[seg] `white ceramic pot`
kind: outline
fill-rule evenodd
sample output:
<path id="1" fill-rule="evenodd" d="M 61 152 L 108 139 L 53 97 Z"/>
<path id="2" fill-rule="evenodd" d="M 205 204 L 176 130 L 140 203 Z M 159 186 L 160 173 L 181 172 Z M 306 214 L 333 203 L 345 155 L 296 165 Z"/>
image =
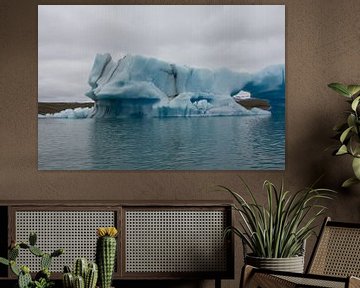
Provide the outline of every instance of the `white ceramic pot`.
<path id="1" fill-rule="evenodd" d="M 278 271 L 282 271 L 302 273 L 304 272 L 304 256 L 298 256 L 286 258 L 271 258 L 255 257 L 250 255 L 246 255 L 245 259 L 245 263 L 252 266 L 264 269 L 266 269 Z"/>

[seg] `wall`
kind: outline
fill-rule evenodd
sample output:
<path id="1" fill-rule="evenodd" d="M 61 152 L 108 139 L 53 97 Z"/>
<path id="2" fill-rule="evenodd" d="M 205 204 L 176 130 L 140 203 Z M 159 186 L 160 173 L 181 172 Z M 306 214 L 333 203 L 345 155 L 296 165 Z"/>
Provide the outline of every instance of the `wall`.
<path id="1" fill-rule="evenodd" d="M 267 178 L 279 184 L 283 177 L 288 188 L 294 190 L 310 184 L 322 174 L 325 173 L 320 185 L 339 190 L 338 199 L 330 204 L 329 215 L 338 220 L 360 222 L 360 195 L 359 186 L 345 191 L 339 188 L 341 183 L 351 172 L 350 162 L 343 158 L 333 158 L 325 148 L 331 145 L 332 127 L 342 119 L 346 105 L 343 99 L 328 89 L 326 84 L 333 82 L 360 83 L 360 22 L 356 20 L 360 14 L 360 4 L 358 0 L 326 0 L 250 1 L 241 0 L 209 1 L 197 0 L 198 4 L 286 4 L 286 111 L 287 115 L 286 140 L 286 171 L 178 172 L 76 172 L 72 171 L 60 172 L 37 172 L 37 4 L 60 4 L 60 1 L 38 1 L 30 0 L 20 1 L 0 0 L 0 47 L 1 51 L 0 80 L 0 200 L 21 200 L 36 199 L 40 200 L 65 199 L 148 200 L 206 200 L 231 199 L 225 195 L 208 188 L 215 184 L 222 184 L 235 188 L 240 185 L 236 175 L 241 175 L 257 192 L 257 196 L 264 200 L 265 195 L 261 190 L 262 181 Z M 172 1 L 107 1 L 102 3 L 116 3 L 139 4 L 147 3 L 168 4 Z M 63 1 L 61 4 L 99 3 L 100 1 Z M 225 287 L 238 287 L 239 272 L 236 281 L 226 281 Z M 241 254 L 237 252 L 236 270 L 241 268 Z M 194 4 L 189 0 L 180 3 Z M 211 287 L 211 282 L 203 285 Z"/>

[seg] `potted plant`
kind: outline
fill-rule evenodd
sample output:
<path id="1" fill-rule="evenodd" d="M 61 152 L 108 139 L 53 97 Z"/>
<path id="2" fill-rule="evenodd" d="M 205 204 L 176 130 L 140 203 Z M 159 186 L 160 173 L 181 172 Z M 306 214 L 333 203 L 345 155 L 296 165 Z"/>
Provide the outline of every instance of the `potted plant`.
<path id="1" fill-rule="evenodd" d="M 338 125 L 333 129 L 337 132 L 337 137 L 339 140 L 339 145 L 333 155 L 350 155 L 352 158 L 352 167 L 354 176 L 350 178 L 343 182 L 342 187 L 348 187 L 354 184 L 360 183 L 360 109 L 359 105 L 360 99 L 360 85 L 346 85 L 339 83 L 332 83 L 328 85 L 328 86 L 339 94 L 347 98 L 347 102 L 351 105 L 350 110 L 346 112 L 347 118 L 345 122 Z"/>
<path id="2" fill-rule="evenodd" d="M 50 280 L 51 273 L 49 269 L 53 258 L 62 255 L 65 251 L 62 249 L 58 249 L 50 253 L 46 253 L 41 250 L 36 244 L 37 240 L 37 235 L 34 233 L 30 233 L 29 239 L 29 243 L 22 242 L 16 243 L 17 242 L 12 242 L 8 252 L 8 259 L 0 257 L 0 263 L 5 265 L 10 266 L 11 271 L 18 277 L 18 288 L 49 288 L 54 286 L 54 282 Z M 27 250 L 35 256 L 40 258 L 40 266 L 41 270 L 36 274 L 33 280 L 30 272 L 30 268 L 25 265 L 19 265 L 16 261 L 20 253 L 20 249 Z"/>
<path id="3" fill-rule="evenodd" d="M 240 215 L 239 227 L 232 226 L 226 229 L 226 234 L 232 232 L 243 240 L 243 245 L 249 249 L 250 253 L 244 255 L 245 259 L 245 263 L 256 267 L 274 270 L 296 272 L 303 273 L 304 263 L 304 248 L 305 242 L 314 232 L 316 225 L 316 219 L 324 213 L 326 207 L 317 203 L 320 199 L 331 199 L 331 195 L 334 191 L 326 189 L 305 188 L 295 193 L 290 193 L 290 191 L 285 191 L 283 183 L 279 189 L 267 179 L 264 183 L 264 188 L 267 194 L 267 202 L 265 206 L 260 204 L 255 197 L 255 195 L 242 179 L 247 193 L 252 201 L 248 201 L 238 193 L 224 186 L 220 186 L 232 195 L 237 203 L 232 206 Z"/>
<path id="4" fill-rule="evenodd" d="M 96 263 L 90 262 L 85 258 L 81 257 L 76 259 L 73 270 L 72 272 L 70 266 L 64 266 L 64 272 L 62 278 L 63 288 L 73 288 L 77 287 L 84 288 L 96 288 L 96 285 L 98 277 L 98 267 Z"/>
<path id="5" fill-rule="evenodd" d="M 98 236 L 96 248 L 96 260 L 99 270 L 99 288 L 111 288 L 112 277 L 114 270 L 115 263 L 116 257 L 116 249 L 117 243 L 116 239 L 118 232 L 115 227 L 101 227 L 97 229 L 97 236 Z"/>

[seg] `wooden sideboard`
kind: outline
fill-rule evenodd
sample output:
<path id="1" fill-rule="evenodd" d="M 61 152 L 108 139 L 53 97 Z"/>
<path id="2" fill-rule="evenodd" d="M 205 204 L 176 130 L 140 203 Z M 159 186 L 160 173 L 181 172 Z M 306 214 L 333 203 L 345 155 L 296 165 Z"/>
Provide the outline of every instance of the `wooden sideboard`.
<path id="1" fill-rule="evenodd" d="M 38 246 L 47 251 L 58 248 L 64 248 L 66 253 L 55 260 L 51 267 L 54 279 L 60 279 L 63 265 L 71 265 L 76 257 L 85 256 L 90 260 L 94 260 L 96 240 L 96 228 L 100 226 L 115 226 L 119 229 L 117 258 L 114 276 L 114 282 L 154 280 L 188 280 L 215 279 L 216 287 L 220 287 L 222 279 L 234 279 L 234 241 L 233 236 L 223 239 L 223 230 L 232 224 L 233 214 L 230 203 L 225 203 L 220 201 L 160 202 L 128 201 L 124 202 L 76 201 L 47 201 L 15 201 L 13 202 L 0 202 L 0 226 L 3 230 L 0 234 L 0 256 L 7 256 L 7 248 L 12 241 L 26 241 L 29 232 L 36 231 L 38 235 Z M 15 277 L 6 266 L 0 264 L 0 280 L 5 285 Z M 29 265 L 33 272 L 37 269 L 37 260 L 33 255 L 20 255 L 19 259 Z"/>

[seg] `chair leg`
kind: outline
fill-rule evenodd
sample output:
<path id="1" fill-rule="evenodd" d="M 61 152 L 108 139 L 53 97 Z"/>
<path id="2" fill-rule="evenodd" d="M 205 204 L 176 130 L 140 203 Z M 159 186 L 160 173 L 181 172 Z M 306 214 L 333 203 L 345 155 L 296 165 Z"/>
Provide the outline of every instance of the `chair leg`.
<path id="1" fill-rule="evenodd" d="M 244 265 L 244 267 L 242 269 L 241 277 L 239 285 L 239 288 L 245 288 L 249 285 L 254 269 L 255 268 L 249 265 Z"/>

